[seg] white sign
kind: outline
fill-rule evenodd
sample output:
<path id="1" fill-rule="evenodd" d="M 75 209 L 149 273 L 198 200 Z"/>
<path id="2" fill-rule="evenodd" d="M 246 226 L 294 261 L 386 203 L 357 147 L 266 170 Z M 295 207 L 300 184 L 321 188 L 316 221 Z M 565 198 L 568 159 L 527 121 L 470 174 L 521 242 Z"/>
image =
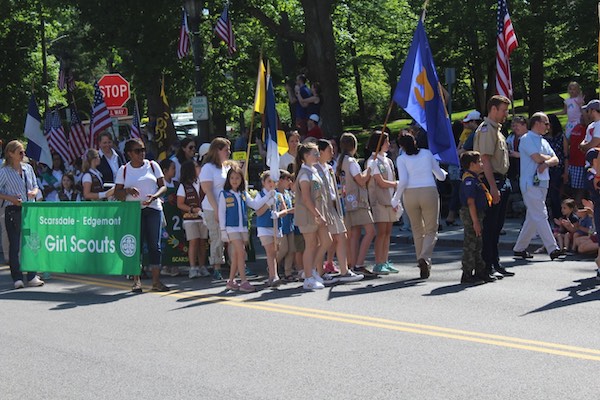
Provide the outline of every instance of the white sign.
<path id="1" fill-rule="evenodd" d="M 195 121 L 202 120 L 209 120 L 208 104 L 208 100 L 206 96 L 197 96 L 192 98 L 192 107 L 193 117 Z"/>

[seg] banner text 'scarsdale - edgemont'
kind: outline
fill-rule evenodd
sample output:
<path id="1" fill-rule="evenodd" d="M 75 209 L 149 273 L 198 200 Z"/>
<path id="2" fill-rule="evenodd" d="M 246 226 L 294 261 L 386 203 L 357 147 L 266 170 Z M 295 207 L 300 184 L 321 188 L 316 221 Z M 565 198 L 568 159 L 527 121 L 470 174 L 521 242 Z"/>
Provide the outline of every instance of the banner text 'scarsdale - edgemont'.
<path id="1" fill-rule="evenodd" d="M 94 228 L 97 226 L 121 226 L 121 217 L 111 218 L 103 218 L 83 217 L 82 221 L 83 225 L 90 226 Z M 72 217 L 49 217 L 39 216 L 39 225 L 74 225 L 80 221 Z"/>

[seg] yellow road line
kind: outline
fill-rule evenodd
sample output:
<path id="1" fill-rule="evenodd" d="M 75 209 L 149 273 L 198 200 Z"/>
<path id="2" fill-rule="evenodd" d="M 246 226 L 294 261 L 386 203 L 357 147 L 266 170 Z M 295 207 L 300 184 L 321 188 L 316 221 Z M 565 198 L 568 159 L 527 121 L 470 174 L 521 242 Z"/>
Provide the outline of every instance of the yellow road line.
<path id="1" fill-rule="evenodd" d="M 208 294 L 197 291 L 190 291 L 182 292 L 173 291 L 169 292 L 148 292 L 154 294 L 203 302 L 212 302 L 219 301 L 220 304 L 291 315 L 338 322 L 437 337 L 523 350 L 595 361 L 600 361 L 600 350 L 560 344 L 463 330 L 391 320 L 386 319 L 331 311 L 272 303 L 258 303 L 248 300 Z M 56 275 L 57 279 L 78 283 L 83 283 L 127 290 L 131 288 L 129 284 L 105 279 L 90 277 L 77 277 L 61 275 Z"/>

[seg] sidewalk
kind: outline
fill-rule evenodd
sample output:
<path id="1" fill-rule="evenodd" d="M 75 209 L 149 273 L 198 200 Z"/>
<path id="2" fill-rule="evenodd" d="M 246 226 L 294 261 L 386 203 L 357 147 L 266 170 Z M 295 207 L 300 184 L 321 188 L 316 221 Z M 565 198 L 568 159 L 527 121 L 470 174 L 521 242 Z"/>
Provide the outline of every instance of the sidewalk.
<path id="1" fill-rule="evenodd" d="M 462 224 L 459 226 L 446 226 L 444 221 L 442 221 L 443 225 L 438 237 L 437 246 L 458 247 L 463 247 L 463 229 Z M 504 230 L 506 234 L 500 236 L 499 250 L 512 250 L 513 246 L 516 241 L 519 234 L 522 223 L 522 219 L 506 219 L 504 226 Z M 412 232 L 408 231 L 401 231 L 399 225 L 394 225 L 392 231 L 392 243 L 399 243 L 413 244 Z M 537 236 L 531 243 L 530 248 L 536 248 L 542 245 L 541 241 Z"/>

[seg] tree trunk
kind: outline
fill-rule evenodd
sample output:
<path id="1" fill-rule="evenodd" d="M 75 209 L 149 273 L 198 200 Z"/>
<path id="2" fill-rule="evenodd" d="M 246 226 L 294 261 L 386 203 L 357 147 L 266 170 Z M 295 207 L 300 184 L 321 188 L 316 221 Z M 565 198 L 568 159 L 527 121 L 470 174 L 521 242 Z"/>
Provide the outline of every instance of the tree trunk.
<path id="1" fill-rule="evenodd" d="M 353 72 L 355 80 L 355 85 L 356 91 L 359 110 L 360 123 L 362 128 L 367 128 L 368 124 L 365 107 L 360 73 L 356 49 L 355 45 L 353 41 L 349 41 L 350 48 L 350 52 L 352 59 Z M 348 16 L 347 21 L 347 28 L 351 35 L 354 34 L 354 31 L 351 23 L 350 16 Z"/>
<path id="2" fill-rule="evenodd" d="M 310 80 L 320 82 L 323 99 L 321 110 L 322 123 L 321 128 L 327 138 L 340 135 L 343 131 L 340 103 L 339 84 L 335 54 L 335 42 L 331 17 L 333 0 L 302 0 L 305 22 L 305 46 Z"/>
<path id="3" fill-rule="evenodd" d="M 294 50 L 294 42 L 286 35 L 278 35 L 276 38 L 277 46 L 282 68 L 283 75 L 288 79 L 293 79 L 298 71 L 298 60 Z M 288 14 L 287 12 L 281 12 L 280 15 L 281 19 L 280 24 L 281 29 L 289 34 L 291 31 L 291 27 Z"/>

